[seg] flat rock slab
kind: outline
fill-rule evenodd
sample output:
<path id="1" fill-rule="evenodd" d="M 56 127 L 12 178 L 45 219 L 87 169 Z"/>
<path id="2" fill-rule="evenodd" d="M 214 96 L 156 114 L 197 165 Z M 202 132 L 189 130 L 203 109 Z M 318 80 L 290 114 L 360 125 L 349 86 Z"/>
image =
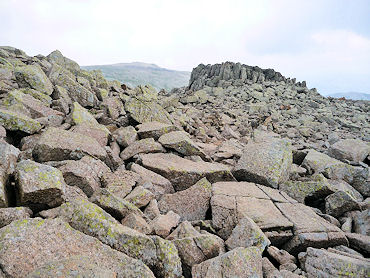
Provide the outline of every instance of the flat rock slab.
<path id="1" fill-rule="evenodd" d="M 293 229 L 294 237 L 284 245 L 283 249 L 287 250 L 289 253 L 296 254 L 301 251 L 310 246 L 312 247 L 323 248 L 339 245 L 348 245 L 348 242 L 342 230 L 336 226 L 326 221 L 326 220 L 319 216 L 309 207 L 299 203 L 294 204 L 284 203 L 276 203 L 276 205 L 285 217 L 287 217 L 294 225 Z"/>
<path id="2" fill-rule="evenodd" d="M 241 277 L 263 277 L 262 272 L 262 258 L 259 249 L 255 247 L 244 248 L 240 247 L 219 256 L 209 260 L 205 261 L 200 264 L 193 266 L 192 271 L 192 277 L 197 278 L 208 278 Z"/>
<path id="3" fill-rule="evenodd" d="M 73 160 L 81 159 L 84 155 L 89 155 L 97 158 L 101 160 L 105 160 L 107 155 L 105 149 L 93 138 L 77 133 L 55 128 L 50 128 L 42 134 L 33 151 L 33 154 L 37 161 L 41 162 L 50 161 Z"/>
<path id="4" fill-rule="evenodd" d="M 370 277 L 370 261 L 367 259 L 362 259 L 356 258 L 342 254 L 338 254 L 321 249 L 317 249 L 309 247 L 307 250 L 306 258 L 304 263 L 305 269 L 309 278 L 320 277 L 336 278 L 337 277 L 354 277 L 363 278 Z"/>
<path id="5" fill-rule="evenodd" d="M 276 188 L 278 187 L 278 184 L 288 180 L 292 163 L 292 153 L 291 144 L 285 140 L 272 140 L 259 143 L 249 143 L 243 152 L 243 154 L 233 170 L 233 173 L 236 178 L 241 181 L 246 181 L 253 182 Z"/>
<path id="6" fill-rule="evenodd" d="M 41 209 L 58 206 L 65 200 L 64 193 L 66 185 L 64 181 L 62 173 L 56 168 L 29 160 L 23 160 L 18 163 L 16 169 L 15 174 L 18 198 L 17 198 L 20 205 L 34 207 L 37 209 Z"/>
<path id="7" fill-rule="evenodd" d="M 141 155 L 142 163 L 143 166 L 161 175 L 170 180 L 176 191 L 183 190 L 191 186 L 204 177 L 211 182 L 215 182 L 223 180 L 234 180 L 234 179 L 228 167 L 226 165 L 204 162 L 196 162 L 188 160 L 172 154 L 167 154 L 161 153 L 159 154 L 147 154 Z"/>
<path id="8" fill-rule="evenodd" d="M 155 121 L 152 122 L 148 122 L 135 126 L 138 130 L 138 134 L 141 139 L 148 138 L 153 138 L 157 140 L 164 134 L 168 133 L 179 129 L 176 126 Z"/>
<path id="9" fill-rule="evenodd" d="M 177 192 L 173 194 L 167 194 L 162 197 L 158 203 L 158 206 L 161 212 L 162 213 L 166 213 L 171 210 L 180 215 L 182 220 L 186 220 L 190 221 L 195 220 L 204 220 L 206 216 L 206 213 L 210 206 L 210 203 L 212 187 L 205 177 L 203 179 L 197 182 L 197 183 L 185 190 Z"/>
<path id="10" fill-rule="evenodd" d="M 17 220 L 30 218 L 33 215 L 32 210 L 26 207 L 10 207 L 8 208 L 0 208 L 0 228 L 1 228 L 9 224 L 13 221 Z"/>
<path id="11" fill-rule="evenodd" d="M 120 252 L 114 250 L 92 237 L 84 234 L 72 228 L 60 219 L 46 219 L 35 218 L 15 221 L 0 230 L 0 262 L 1 268 L 7 277 L 23 278 L 37 269 L 50 262 L 62 260 L 75 256 L 85 256 L 89 258 L 89 263 L 101 269 L 113 272 L 118 277 L 124 278 L 125 277 L 155 277 L 148 267 L 144 265 L 141 261 L 131 258 Z M 15 237 L 19 240 L 14 241 Z"/>
<path id="12" fill-rule="evenodd" d="M 214 227 L 219 230 L 225 239 L 229 237 L 236 224 L 246 216 L 251 218 L 262 230 L 290 230 L 294 225 L 285 217 L 281 213 L 267 194 L 265 193 L 253 183 L 245 182 L 218 182 L 212 185 L 212 196 L 211 200 L 212 214 L 212 218 Z"/>
<path id="13" fill-rule="evenodd" d="M 134 98 L 132 98 L 125 102 L 125 109 L 136 122 L 141 123 L 157 121 L 162 123 L 171 124 L 171 118 L 167 111 L 165 110 L 158 104 L 154 101 L 149 101 L 141 100 Z"/>
<path id="14" fill-rule="evenodd" d="M 213 225 L 221 236 L 226 239 L 230 236 L 232 231 L 242 218 L 246 216 L 252 219 L 266 234 L 272 242 L 279 242 L 280 245 L 282 240 L 286 242 L 282 247 L 289 252 L 297 253 L 303 250 L 309 246 L 324 247 L 336 245 L 347 245 L 347 240 L 344 234 L 339 228 L 328 222 L 319 216 L 309 207 L 286 198 L 283 193 L 275 189 L 251 183 L 243 182 L 219 182 L 212 185 L 212 196 L 211 201 Z"/>

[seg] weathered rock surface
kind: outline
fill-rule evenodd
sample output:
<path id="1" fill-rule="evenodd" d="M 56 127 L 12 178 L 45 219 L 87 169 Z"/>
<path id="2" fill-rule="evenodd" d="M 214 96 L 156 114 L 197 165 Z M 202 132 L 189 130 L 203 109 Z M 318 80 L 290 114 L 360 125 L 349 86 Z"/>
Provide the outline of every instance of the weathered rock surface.
<path id="1" fill-rule="evenodd" d="M 206 261 L 200 264 L 193 266 L 192 271 L 192 277 L 200 278 L 204 277 L 204 278 L 239 277 L 262 277 L 262 258 L 260 254 L 258 249 L 254 247 L 245 248 L 239 247 L 222 255 L 212 259 Z"/>
<path id="2" fill-rule="evenodd" d="M 169 180 L 177 191 L 185 189 L 193 185 L 202 178 L 206 177 L 210 182 L 214 182 L 222 180 L 233 180 L 233 177 L 228 167 L 220 164 L 204 162 L 196 162 L 185 159 L 172 154 L 145 154 L 141 156 L 143 166 L 163 176 Z"/>
<path id="3" fill-rule="evenodd" d="M 178 129 L 176 126 L 169 124 L 153 121 L 155 122 L 146 122 L 136 126 L 137 130 L 138 129 L 137 133 L 141 139 L 148 138 L 153 138 L 157 140 L 163 135 L 176 130 Z"/>
<path id="4" fill-rule="evenodd" d="M 182 191 L 177 192 L 172 194 L 164 194 L 158 203 L 159 211 L 160 209 L 161 213 L 165 213 L 171 210 L 180 215 L 181 220 L 186 220 L 190 221 L 195 220 L 204 220 L 207 212 L 210 206 L 211 192 L 211 185 L 205 177 L 195 184 L 187 189 Z"/>
<path id="5" fill-rule="evenodd" d="M 64 194 L 66 185 L 64 181 L 62 173 L 58 169 L 29 160 L 23 160 L 17 164 L 15 173 L 17 184 L 17 192 L 19 205 L 26 206 L 37 209 L 43 208 L 44 206 L 51 207 L 59 206 L 65 199 Z"/>
<path id="6" fill-rule="evenodd" d="M 254 182 L 268 186 L 278 188 L 278 184 L 288 180 L 292 163 L 292 152 L 289 142 L 282 140 L 274 140 L 260 143 L 252 143 L 248 144 L 236 166 L 233 170 L 233 173 L 236 178 L 241 181 L 247 181 Z"/>
<path id="7" fill-rule="evenodd" d="M 368 260 L 355 258 L 348 256 L 337 254 L 321 249 L 317 249 L 309 247 L 307 250 L 307 254 L 304 262 L 304 266 L 309 278 L 310 277 L 364 277 L 368 277 L 370 274 L 370 263 Z"/>
<path id="8" fill-rule="evenodd" d="M 29 208 L 25 207 L 11 207 L 7 208 L 0 208 L 0 228 L 1 228 L 9 224 L 13 221 L 17 220 L 26 219 L 31 217 L 33 213 Z"/>
<path id="9" fill-rule="evenodd" d="M 89 155 L 97 158 L 103 160 L 106 158 L 106 152 L 96 140 L 90 137 L 81 135 L 81 134 L 54 128 L 50 128 L 42 134 L 34 149 L 33 154 L 38 162 L 53 161 L 70 160 L 76 160 L 81 158 L 85 155 Z"/>
<path id="10" fill-rule="evenodd" d="M 329 150 L 328 151 L 329 155 L 337 159 L 346 162 L 344 161 L 356 162 L 356 163 L 364 161 L 367 156 L 368 156 L 370 152 L 370 148 L 369 144 L 360 140 L 352 139 L 347 139 L 345 140 L 341 140 L 330 146 Z"/>
<path id="11" fill-rule="evenodd" d="M 137 141 L 136 141 L 127 146 L 121 153 L 120 156 L 123 160 L 127 160 L 138 154 L 143 153 L 150 153 L 165 152 L 165 150 L 162 146 L 162 145 L 157 142 L 155 142 L 153 138 L 147 138 Z"/>
<path id="12" fill-rule="evenodd" d="M 4 126 L 7 130 L 16 131 L 21 131 L 29 134 L 33 134 L 41 130 L 42 126 L 39 122 L 23 114 L 9 110 L 4 109 L 0 109 L 0 124 Z"/>
<path id="13" fill-rule="evenodd" d="M 154 277 L 150 270 L 140 261 L 131 258 L 120 252 L 114 250 L 95 239 L 73 229 L 66 223 L 58 219 L 43 220 L 39 218 L 34 219 L 20 220 L 14 222 L 0 230 L 1 240 L 0 264 L 6 275 L 13 277 L 24 277 L 39 267 L 51 261 L 66 259 L 71 256 L 85 256 L 89 257 L 89 262 L 97 267 L 113 271 L 119 277 Z M 18 238 L 18 242 L 14 242 L 13 238 Z"/>
<path id="14" fill-rule="evenodd" d="M 69 160 L 64 162 L 58 169 L 63 173 L 63 176 L 67 184 L 71 186 L 77 186 L 89 197 L 102 186 L 100 180 L 104 174 L 107 174 L 111 172 L 109 168 L 101 161 L 93 158 L 89 156 L 85 156 L 79 160 Z"/>

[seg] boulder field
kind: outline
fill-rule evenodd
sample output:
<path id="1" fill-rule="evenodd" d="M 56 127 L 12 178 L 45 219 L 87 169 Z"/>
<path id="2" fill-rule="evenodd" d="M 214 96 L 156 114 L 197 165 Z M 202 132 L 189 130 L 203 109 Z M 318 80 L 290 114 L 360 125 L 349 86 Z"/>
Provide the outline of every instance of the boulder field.
<path id="1" fill-rule="evenodd" d="M 279 72 L 230 62 L 213 65 L 200 65 L 193 70 L 188 87 L 158 92 L 148 84 L 131 88 L 117 81 L 106 80 L 100 71 L 86 71 L 56 50 L 47 56 L 39 55 L 31 57 L 21 50 L 11 47 L 0 47 L 0 277 L 109 277 L 211 278 L 276 277 L 370 277 L 370 118 L 370 102 L 325 98 L 302 82 L 282 76 Z"/>

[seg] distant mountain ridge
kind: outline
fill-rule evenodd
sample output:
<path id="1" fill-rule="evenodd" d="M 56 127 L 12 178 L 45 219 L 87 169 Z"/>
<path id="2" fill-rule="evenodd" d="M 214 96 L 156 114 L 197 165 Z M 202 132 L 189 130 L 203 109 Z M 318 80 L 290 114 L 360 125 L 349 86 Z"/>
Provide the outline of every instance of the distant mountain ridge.
<path id="1" fill-rule="evenodd" d="M 343 92 L 341 93 L 334 93 L 324 95 L 327 97 L 331 97 L 338 98 L 345 97 L 346 99 L 359 100 L 370 100 L 370 94 L 357 92 Z"/>
<path id="2" fill-rule="evenodd" d="M 139 62 L 134 62 L 130 63 L 121 63 L 105 65 L 100 65 L 84 66 L 80 68 L 88 70 L 101 70 L 105 78 L 112 80 L 117 80 L 131 87 L 139 85 L 149 84 L 158 90 L 163 89 L 169 91 L 174 88 L 182 87 L 188 85 L 191 73 L 186 71 L 179 71 L 162 68 L 155 64 Z"/>

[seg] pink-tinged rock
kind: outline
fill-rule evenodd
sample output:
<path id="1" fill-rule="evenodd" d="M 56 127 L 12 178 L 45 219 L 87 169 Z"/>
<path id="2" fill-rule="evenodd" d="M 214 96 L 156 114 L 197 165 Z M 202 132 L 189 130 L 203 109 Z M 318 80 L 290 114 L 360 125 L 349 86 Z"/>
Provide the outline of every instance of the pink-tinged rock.
<path id="1" fill-rule="evenodd" d="M 105 150 L 93 137 L 84 136 L 81 134 L 55 128 L 50 128 L 42 134 L 33 151 L 33 154 L 37 161 L 42 162 L 49 161 L 74 160 L 82 158 L 86 154 L 104 161 L 107 155 Z"/>
<path id="2" fill-rule="evenodd" d="M 206 216 L 206 213 L 210 206 L 210 203 L 212 187 L 206 178 L 203 178 L 195 184 L 187 189 L 182 191 L 177 192 L 172 194 L 167 194 L 162 197 L 158 203 L 158 207 L 162 213 L 165 213 L 172 210 L 181 216 L 181 220 L 204 220 Z"/>
<path id="3" fill-rule="evenodd" d="M 136 141 L 127 146 L 121 153 L 120 156 L 123 160 L 125 160 L 129 159 L 134 156 L 141 153 L 152 153 L 165 152 L 165 150 L 162 146 L 162 145 L 157 142 L 155 142 L 153 138 L 148 138 L 137 141 Z"/>
<path id="4" fill-rule="evenodd" d="M 188 160 L 172 154 L 167 154 L 162 153 L 158 154 L 146 154 L 140 155 L 142 160 L 142 165 L 147 168 L 168 179 L 177 191 L 186 189 L 193 185 L 201 179 L 205 177 L 211 182 L 214 182 L 224 180 L 234 180 L 229 168 L 226 166 L 221 164 L 205 162 L 196 162 Z"/>

